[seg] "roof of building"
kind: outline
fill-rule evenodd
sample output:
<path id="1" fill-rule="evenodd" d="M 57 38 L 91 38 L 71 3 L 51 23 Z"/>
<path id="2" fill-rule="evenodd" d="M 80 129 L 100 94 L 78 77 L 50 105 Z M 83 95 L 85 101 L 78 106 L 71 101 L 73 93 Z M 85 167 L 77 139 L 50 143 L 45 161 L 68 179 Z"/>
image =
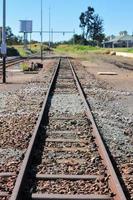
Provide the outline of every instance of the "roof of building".
<path id="1" fill-rule="evenodd" d="M 129 35 L 118 35 L 120 36 L 116 36 L 115 38 L 105 42 L 106 43 L 113 43 L 111 42 L 116 43 L 120 41 L 132 41 L 133 43 L 133 36 Z"/>

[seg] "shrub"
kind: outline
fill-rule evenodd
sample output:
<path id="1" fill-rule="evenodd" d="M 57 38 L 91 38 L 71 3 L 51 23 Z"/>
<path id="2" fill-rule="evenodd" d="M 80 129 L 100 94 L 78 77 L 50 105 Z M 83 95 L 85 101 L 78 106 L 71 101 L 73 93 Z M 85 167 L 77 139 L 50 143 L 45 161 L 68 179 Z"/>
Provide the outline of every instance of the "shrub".
<path id="1" fill-rule="evenodd" d="M 7 51 L 7 56 L 19 56 L 19 54 L 18 50 L 13 47 L 11 47 L 9 48 L 8 46 Z"/>
<path id="2" fill-rule="evenodd" d="M 24 71 L 28 71 L 29 69 L 29 64 L 25 62 L 24 62 L 20 64 L 22 70 Z"/>
<path id="3" fill-rule="evenodd" d="M 110 54 L 111 51 L 109 49 L 102 52 L 104 54 Z"/>

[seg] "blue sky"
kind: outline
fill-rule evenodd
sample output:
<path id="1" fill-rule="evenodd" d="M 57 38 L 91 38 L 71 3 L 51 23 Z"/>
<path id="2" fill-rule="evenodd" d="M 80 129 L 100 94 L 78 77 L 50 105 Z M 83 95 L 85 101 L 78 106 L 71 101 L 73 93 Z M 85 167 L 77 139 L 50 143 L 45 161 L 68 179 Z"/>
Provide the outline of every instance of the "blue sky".
<path id="1" fill-rule="evenodd" d="M 104 20 L 105 33 L 108 35 L 113 34 L 118 34 L 119 31 L 126 30 L 131 34 L 133 31 L 133 0 L 75 0 L 43 0 L 43 29 L 48 31 L 49 17 L 48 19 L 49 11 L 49 7 L 51 7 L 51 26 L 55 31 L 62 30 L 71 30 L 75 29 L 76 33 L 81 33 L 81 29 L 79 27 L 79 17 L 81 12 L 86 10 L 89 5 L 94 6 L 95 10 Z M 33 30 L 40 30 L 40 0 L 7 0 L 7 25 L 11 26 L 14 33 L 18 35 L 19 33 L 19 20 L 28 19 L 33 20 Z M 73 34 L 66 34 L 64 37 L 62 33 L 54 35 L 54 40 L 64 40 L 70 38 Z M 0 0 L 0 27 L 2 24 L 2 4 L 3 0 Z M 32 38 L 40 40 L 39 34 L 33 34 Z M 48 34 L 44 34 L 44 39 L 48 41 Z"/>

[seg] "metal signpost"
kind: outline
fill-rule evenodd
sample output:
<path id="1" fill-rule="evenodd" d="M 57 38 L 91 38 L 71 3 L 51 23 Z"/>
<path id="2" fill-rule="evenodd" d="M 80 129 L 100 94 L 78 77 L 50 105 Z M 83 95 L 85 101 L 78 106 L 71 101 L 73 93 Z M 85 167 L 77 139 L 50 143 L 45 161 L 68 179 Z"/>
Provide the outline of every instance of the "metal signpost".
<path id="1" fill-rule="evenodd" d="M 51 8 L 49 8 L 49 50 L 51 46 L 51 37 L 50 39 L 51 33 Z"/>
<path id="2" fill-rule="evenodd" d="M 2 27 L 0 27 L 0 45 L 2 42 Z"/>
<path id="3" fill-rule="evenodd" d="M 3 57 L 3 83 L 6 83 L 6 56 L 7 52 L 6 41 L 6 0 L 3 0 L 3 20 L 2 35 L 2 42 L 1 49 L 1 53 Z"/>
<path id="4" fill-rule="evenodd" d="M 41 33 L 40 31 L 41 37 L 41 60 L 43 60 L 43 4 L 42 0 L 41 1 Z"/>

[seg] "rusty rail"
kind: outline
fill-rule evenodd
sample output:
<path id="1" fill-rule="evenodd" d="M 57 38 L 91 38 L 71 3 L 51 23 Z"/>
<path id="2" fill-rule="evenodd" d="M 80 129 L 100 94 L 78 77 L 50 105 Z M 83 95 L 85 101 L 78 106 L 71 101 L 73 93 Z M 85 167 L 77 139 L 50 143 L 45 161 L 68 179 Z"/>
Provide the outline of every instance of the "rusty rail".
<path id="1" fill-rule="evenodd" d="M 70 60 L 68 60 L 69 64 L 70 64 L 75 81 L 79 92 L 81 96 L 83 101 L 86 108 L 86 113 L 92 124 L 93 129 L 93 133 L 96 139 L 96 142 L 99 148 L 99 152 L 102 158 L 105 165 L 106 166 L 107 166 L 108 175 L 110 176 L 109 179 L 110 187 L 115 194 L 116 196 L 113 198 L 116 200 L 126 200 L 126 198 L 121 186 L 120 182 L 119 181 L 115 171 L 108 154 L 101 136 L 98 129 L 94 118 L 92 113 L 90 109 L 90 106 L 87 100 L 86 99 L 83 89 L 77 76 L 74 68 Z"/>
<path id="2" fill-rule="evenodd" d="M 31 199 L 37 200 L 41 199 L 54 200 L 60 200 L 58 199 L 67 200 L 126 200 L 126 198 L 123 191 L 116 174 L 106 149 L 99 132 L 92 114 L 88 103 L 85 97 L 84 92 L 74 69 L 74 68 L 69 60 L 68 60 L 76 85 L 86 109 L 86 114 L 90 121 L 91 121 L 93 129 L 93 133 L 95 137 L 99 152 L 103 160 L 104 165 L 107 167 L 108 174 L 110 187 L 115 195 L 111 197 L 107 195 L 94 195 L 96 194 L 88 195 L 63 195 L 47 194 L 33 193 Z M 32 157 L 32 153 L 34 149 L 34 147 L 40 128 L 44 113 L 46 110 L 47 103 L 49 95 L 54 85 L 60 64 L 61 59 L 60 59 L 57 67 L 56 68 L 49 86 L 45 100 L 38 120 L 28 148 L 24 159 L 22 164 L 21 169 L 17 178 L 15 186 L 11 197 L 10 200 L 20 200 L 21 198 L 21 192 L 23 188 L 22 188 L 24 184 L 27 172 L 27 168 L 28 169 L 31 162 Z M 41 174 L 37 174 L 35 178 L 40 180 L 61 179 L 78 180 L 82 179 L 86 180 L 93 179 L 97 179 L 97 177 L 95 176 L 66 175 L 55 175 Z M 64 140 L 60 141 L 61 142 Z"/>
<path id="3" fill-rule="evenodd" d="M 60 58 L 57 66 L 54 72 L 51 80 L 50 83 L 45 99 L 43 104 L 42 109 L 40 113 L 40 115 L 37 122 L 35 129 L 30 142 L 24 159 L 19 173 L 17 178 L 15 186 L 11 197 L 10 200 L 19 200 L 19 196 L 21 192 L 22 186 L 24 184 L 24 180 L 26 173 L 27 167 L 28 169 L 28 164 L 29 164 L 31 159 L 31 155 L 33 151 L 35 142 L 37 138 L 40 126 L 46 106 L 48 100 L 49 94 L 53 86 L 54 81 L 56 77 L 60 63 Z"/>
<path id="4" fill-rule="evenodd" d="M 21 58 L 17 58 L 9 60 L 6 62 L 6 66 L 9 67 L 15 64 L 17 64 L 23 61 L 25 59 Z M 0 62 L 0 68 L 4 65 L 2 64 L 4 63 Z"/>

